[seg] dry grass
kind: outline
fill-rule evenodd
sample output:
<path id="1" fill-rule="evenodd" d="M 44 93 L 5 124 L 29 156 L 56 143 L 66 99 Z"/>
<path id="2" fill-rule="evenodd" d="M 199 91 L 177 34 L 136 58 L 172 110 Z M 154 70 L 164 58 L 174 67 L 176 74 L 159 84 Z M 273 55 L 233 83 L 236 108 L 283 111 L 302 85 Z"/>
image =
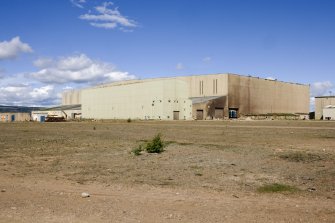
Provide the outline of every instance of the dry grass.
<path id="1" fill-rule="evenodd" d="M 222 191 L 240 191 L 249 192 L 256 191 L 259 186 L 283 180 L 289 185 L 296 186 L 305 191 L 310 187 L 317 187 L 315 194 L 326 196 L 332 195 L 334 191 L 334 172 L 335 138 L 329 137 L 335 134 L 335 123 L 288 121 L 265 121 L 245 122 L 241 121 L 179 122 L 104 121 L 104 122 L 42 123 L 22 123 L 0 124 L 0 170 L 2 174 L 11 176 L 53 178 L 60 180 L 65 179 L 84 184 L 91 182 L 98 182 L 104 184 L 118 183 L 126 185 L 145 184 L 165 187 L 198 188 Z M 163 133 L 166 147 L 164 152 L 160 154 L 141 153 L 141 157 L 130 154 L 132 150 L 142 143 L 148 143 L 156 133 Z"/>

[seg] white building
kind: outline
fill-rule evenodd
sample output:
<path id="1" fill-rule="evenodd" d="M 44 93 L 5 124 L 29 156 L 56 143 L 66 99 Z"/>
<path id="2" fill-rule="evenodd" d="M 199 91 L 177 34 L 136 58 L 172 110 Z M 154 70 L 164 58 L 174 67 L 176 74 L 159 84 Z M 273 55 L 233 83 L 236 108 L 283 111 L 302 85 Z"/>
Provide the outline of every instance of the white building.
<path id="1" fill-rule="evenodd" d="M 329 105 L 325 107 L 323 109 L 323 120 L 335 120 L 335 105 Z"/>

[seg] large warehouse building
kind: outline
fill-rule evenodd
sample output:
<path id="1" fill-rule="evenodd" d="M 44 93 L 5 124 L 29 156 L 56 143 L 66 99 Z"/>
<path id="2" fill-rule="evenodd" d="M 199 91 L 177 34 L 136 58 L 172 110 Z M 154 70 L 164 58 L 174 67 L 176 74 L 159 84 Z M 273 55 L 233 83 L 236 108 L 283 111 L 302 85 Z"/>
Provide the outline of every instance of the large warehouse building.
<path id="1" fill-rule="evenodd" d="M 248 115 L 264 115 L 283 114 L 306 115 L 309 113 L 309 85 L 283 82 L 275 80 L 271 80 L 248 76 L 244 76 L 233 74 L 215 74 L 211 75 L 202 75 L 125 81 L 102 85 L 85 89 L 68 91 L 63 93 L 62 105 L 78 104 L 82 104 L 82 117 L 96 119 L 124 119 L 128 118 L 137 119 L 187 120 L 196 119 L 214 119 L 233 118 Z"/>

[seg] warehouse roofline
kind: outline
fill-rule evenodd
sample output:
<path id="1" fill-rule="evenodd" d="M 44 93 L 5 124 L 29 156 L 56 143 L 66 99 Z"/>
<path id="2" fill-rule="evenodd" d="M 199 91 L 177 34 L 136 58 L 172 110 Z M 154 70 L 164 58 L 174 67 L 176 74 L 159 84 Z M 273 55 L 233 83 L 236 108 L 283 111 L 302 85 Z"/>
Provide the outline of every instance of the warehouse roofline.
<path id="1" fill-rule="evenodd" d="M 317 96 L 314 98 L 335 98 L 335 96 Z"/>
<path id="2" fill-rule="evenodd" d="M 284 83 L 298 85 L 306 86 L 310 86 L 309 84 L 305 84 L 290 82 L 282 81 L 275 79 L 276 80 L 265 78 L 252 76 L 250 75 L 244 75 L 232 73 L 213 73 L 211 74 L 201 74 L 189 75 L 181 76 L 161 77 L 154 78 L 140 79 L 135 79 L 119 81 L 101 84 L 92 87 L 84 88 L 86 89 L 97 88 L 101 88 L 113 86 L 117 86 L 133 84 L 146 82 L 150 81 L 154 81 L 170 79 L 174 79 L 186 77 L 191 77 L 196 76 L 194 77 L 205 76 L 224 75 L 231 75 L 244 77 L 258 79 L 269 81 L 272 81 Z"/>
<path id="3" fill-rule="evenodd" d="M 73 105 L 65 105 L 54 107 L 48 108 L 44 108 L 37 111 L 48 111 L 52 110 L 56 111 L 69 110 L 81 110 L 81 104 L 75 104 Z"/>

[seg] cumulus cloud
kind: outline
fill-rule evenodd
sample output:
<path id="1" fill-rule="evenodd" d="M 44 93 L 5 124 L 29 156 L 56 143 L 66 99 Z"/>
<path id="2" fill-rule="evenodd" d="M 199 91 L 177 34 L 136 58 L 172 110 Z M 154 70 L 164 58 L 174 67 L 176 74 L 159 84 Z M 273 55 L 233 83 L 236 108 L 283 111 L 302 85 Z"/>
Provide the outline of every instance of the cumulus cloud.
<path id="1" fill-rule="evenodd" d="M 0 86 L 0 104 L 5 105 L 33 106 L 46 106 L 55 105 L 59 104 L 60 98 L 57 94 L 53 86 L 49 85 L 38 87 L 33 87 L 28 84 L 24 84 L 12 83 L 4 86 Z"/>
<path id="2" fill-rule="evenodd" d="M 94 8 L 95 12 L 95 14 L 94 14 L 90 12 L 79 16 L 80 19 L 85 20 L 90 22 L 90 25 L 99 28 L 109 29 L 113 29 L 118 28 L 123 31 L 126 30 L 128 31 L 133 28 L 137 27 L 137 23 L 133 20 L 131 20 L 121 14 L 117 7 L 111 8 L 114 4 L 111 2 L 104 2 L 103 4 Z M 124 27 L 128 28 L 129 29 L 124 29 Z"/>
<path id="3" fill-rule="evenodd" d="M 86 3 L 86 0 L 70 0 L 73 5 L 79 8 L 84 8 L 83 4 Z"/>
<path id="4" fill-rule="evenodd" d="M 178 70 L 183 70 L 184 69 L 184 65 L 181 63 L 177 63 L 176 68 Z"/>
<path id="5" fill-rule="evenodd" d="M 34 65 L 40 69 L 39 71 L 35 72 L 29 74 L 29 77 L 44 83 L 51 84 L 78 83 L 89 83 L 94 84 L 98 83 L 118 81 L 132 79 L 137 78 L 133 75 L 131 75 L 127 72 L 123 72 L 116 69 L 112 64 L 95 60 L 93 60 L 84 54 L 74 55 L 75 56 L 64 57 L 57 59 L 39 59 L 34 62 Z"/>
<path id="6" fill-rule="evenodd" d="M 0 68 L 0 105 L 40 106 L 50 106 L 59 105 L 61 102 L 61 92 L 67 89 L 76 89 L 96 84 L 130 79 L 134 79 L 135 76 L 123 71 L 118 70 L 115 66 L 110 63 L 92 59 L 84 54 L 77 54 L 71 56 L 55 58 L 42 57 L 34 61 L 33 64 L 36 68 L 36 72 L 11 74 L 2 74 L 3 72 Z"/>
<path id="7" fill-rule="evenodd" d="M 19 38 L 18 36 L 13 38 L 10 41 L 6 41 L 0 42 L 0 60 L 9 59 L 13 59 L 17 57 L 20 53 L 29 53 L 33 52 L 32 48 L 29 45 L 29 44 L 21 42 L 20 37 Z"/>
<path id="8" fill-rule="evenodd" d="M 329 92 L 332 91 L 332 90 L 334 86 L 330 81 L 325 81 L 321 82 L 316 82 L 311 84 L 311 96 L 313 97 L 320 96 L 329 95 Z"/>

